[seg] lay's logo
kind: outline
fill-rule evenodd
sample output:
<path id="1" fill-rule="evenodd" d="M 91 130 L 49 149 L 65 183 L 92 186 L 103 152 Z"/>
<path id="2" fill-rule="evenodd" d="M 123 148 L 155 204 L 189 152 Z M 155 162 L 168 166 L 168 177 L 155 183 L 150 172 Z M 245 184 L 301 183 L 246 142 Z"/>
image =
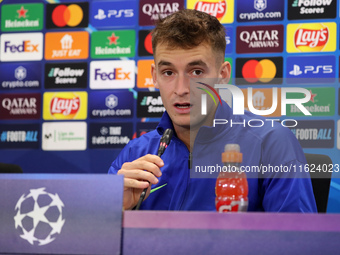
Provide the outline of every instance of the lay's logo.
<path id="1" fill-rule="evenodd" d="M 78 97 L 68 98 L 54 97 L 51 102 L 50 107 L 50 112 L 53 116 L 57 116 L 60 114 L 66 116 L 71 116 L 69 117 L 73 119 L 73 118 L 80 108 L 80 98 Z"/>
<path id="2" fill-rule="evenodd" d="M 195 9 L 200 11 L 205 12 L 211 15 L 216 17 L 217 19 L 221 20 L 224 15 L 225 15 L 227 7 L 227 4 L 225 0 L 224 1 L 212 2 L 202 1 L 198 1 L 195 5 Z"/>
<path id="3" fill-rule="evenodd" d="M 307 23 L 303 24 L 289 24 L 287 30 L 288 34 L 287 39 L 287 52 L 311 52 L 336 51 L 336 23 Z"/>
<path id="4" fill-rule="evenodd" d="M 234 0 L 188 0 L 187 3 L 187 8 L 190 9 L 195 9 L 209 14 L 216 17 L 222 24 L 228 23 L 232 23 L 234 19 Z"/>
<path id="5" fill-rule="evenodd" d="M 53 92 L 44 93 L 44 107 L 43 118 L 46 120 L 55 120 L 86 119 L 87 115 L 87 92 L 61 92 L 57 93 Z"/>

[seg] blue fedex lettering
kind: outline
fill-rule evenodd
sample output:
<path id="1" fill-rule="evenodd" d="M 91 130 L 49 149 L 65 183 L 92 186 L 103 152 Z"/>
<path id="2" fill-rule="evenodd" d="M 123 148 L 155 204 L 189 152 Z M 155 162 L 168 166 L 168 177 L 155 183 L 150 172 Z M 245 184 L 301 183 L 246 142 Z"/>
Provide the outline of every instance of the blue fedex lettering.
<path id="1" fill-rule="evenodd" d="M 100 80 L 130 80 L 130 72 L 124 72 L 123 73 L 122 68 L 115 68 L 112 70 L 114 71 L 109 73 L 101 72 L 101 69 L 95 69 L 95 79 L 96 81 L 99 77 Z"/>
<path id="2" fill-rule="evenodd" d="M 5 44 L 4 51 L 6 54 L 7 50 L 13 53 L 18 52 L 38 52 L 38 44 L 31 44 L 31 41 L 27 40 L 28 41 L 23 41 L 23 43 L 17 46 L 16 45 L 12 45 L 11 46 L 10 41 L 6 41 Z"/>

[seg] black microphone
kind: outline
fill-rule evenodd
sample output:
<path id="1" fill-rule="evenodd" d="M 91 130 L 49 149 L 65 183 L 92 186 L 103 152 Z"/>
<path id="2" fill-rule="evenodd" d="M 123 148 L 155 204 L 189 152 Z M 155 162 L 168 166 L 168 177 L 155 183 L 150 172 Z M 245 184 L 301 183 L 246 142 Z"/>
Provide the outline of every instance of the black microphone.
<path id="1" fill-rule="evenodd" d="M 173 130 L 169 128 L 165 130 L 162 137 L 161 137 L 158 151 L 157 155 L 160 157 L 161 157 L 165 150 L 168 146 L 172 137 L 173 133 Z M 135 210 L 139 210 L 140 207 L 146 195 L 147 189 L 149 188 L 145 188 L 142 192 L 139 200 L 135 208 Z"/>

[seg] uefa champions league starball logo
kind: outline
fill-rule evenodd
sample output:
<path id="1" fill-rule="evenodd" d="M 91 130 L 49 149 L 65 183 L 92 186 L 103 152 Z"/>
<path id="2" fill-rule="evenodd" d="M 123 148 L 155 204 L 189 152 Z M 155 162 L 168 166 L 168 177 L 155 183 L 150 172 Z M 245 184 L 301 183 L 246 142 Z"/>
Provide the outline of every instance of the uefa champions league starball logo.
<path id="1" fill-rule="evenodd" d="M 45 188 L 39 188 L 37 189 L 31 189 L 28 195 L 23 194 L 18 201 L 15 207 L 16 215 L 14 216 L 15 226 L 21 233 L 20 237 L 28 241 L 32 245 L 38 245 L 40 246 L 48 244 L 55 240 L 56 236 L 61 233 L 62 228 L 65 222 L 62 215 L 63 203 L 57 194 L 52 194 L 45 191 Z"/>

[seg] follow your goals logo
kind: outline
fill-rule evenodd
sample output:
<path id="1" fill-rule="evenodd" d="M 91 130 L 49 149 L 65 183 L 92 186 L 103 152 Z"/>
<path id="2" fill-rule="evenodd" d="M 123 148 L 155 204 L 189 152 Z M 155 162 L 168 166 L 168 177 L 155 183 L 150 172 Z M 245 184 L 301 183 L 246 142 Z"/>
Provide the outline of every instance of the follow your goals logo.
<path id="1" fill-rule="evenodd" d="M 280 88 L 274 87 L 272 89 L 272 103 L 270 107 L 266 107 L 266 109 L 257 109 L 256 105 L 259 100 L 253 92 L 253 88 L 249 87 L 242 90 L 237 86 L 229 84 L 215 84 L 214 86 L 201 82 L 195 82 L 205 87 L 195 87 L 205 92 L 206 93 L 201 94 L 201 115 L 207 115 L 208 104 L 207 99 L 207 95 L 210 96 L 216 107 L 218 103 L 215 98 L 216 96 L 222 106 L 222 99 L 219 93 L 224 92 L 230 93 L 232 97 L 232 109 L 234 115 L 245 115 L 245 92 L 247 97 L 247 107 L 250 112 L 257 115 L 267 116 L 273 113 L 280 107 L 281 109 L 281 116 L 286 116 L 287 105 L 293 105 L 306 116 L 311 116 L 310 111 L 302 104 L 309 102 L 311 99 L 311 91 L 305 88 L 293 87 L 284 87 Z M 246 122 L 240 123 L 232 123 L 232 120 L 222 119 L 213 119 L 213 128 L 217 125 L 223 125 L 228 123 L 232 126 L 238 124 L 242 124 L 245 128 L 246 124 L 250 127 L 262 127 L 267 122 L 271 123 L 272 127 L 274 121 L 280 121 L 280 119 L 269 119 L 258 118 L 254 119 L 251 119 Z M 294 119 L 285 119 L 281 121 L 281 125 L 287 127 L 295 127 L 299 123 Z M 298 97 L 294 96 L 294 98 L 290 97 L 291 94 L 298 95 Z M 287 122 L 294 124 L 287 125 Z"/>

